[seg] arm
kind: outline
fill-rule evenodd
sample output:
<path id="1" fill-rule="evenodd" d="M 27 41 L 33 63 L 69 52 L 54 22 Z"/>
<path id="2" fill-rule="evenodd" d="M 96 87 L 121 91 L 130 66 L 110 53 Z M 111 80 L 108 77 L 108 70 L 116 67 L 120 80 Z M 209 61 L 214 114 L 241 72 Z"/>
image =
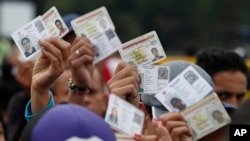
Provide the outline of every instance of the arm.
<path id="1" fill-rule="evenodd" d="M 93 46 L 88 38 L 76 37 L 76 38 L 74 41 L 70 50 L 69 63 L 72 74 L 72 80 L 74 84 L 78 86 L 83 87 L 89 86 L 94 70 L 94 66 L 93 62 L 94 58 L 94 51 Z M 71 91 L 70 92 L 71 94 L 69 94 L 68 101 L 72 103 L 81 104 L 83 99 L 83 95 L 72 94 Z"/>
<path id="2" fill-rule="evenodd" d="M 40 56 L 36 62 L 33 69 L 32 83 L 31 86 L 31 110 L 32 114 L 34 114 L 43 109 L 48 103 L 50 99 L 50 97 L 49 90 L 52 84 L 61 74 L 65 69 L 67 65 L 68 56 L 69 54 L 70 44 L 67 42 L 59 38 L 53 37 L 50 38 L 46 40 L 39 40 L 39 44 L 43 47 L 41 51 L 41 55 Z"/>

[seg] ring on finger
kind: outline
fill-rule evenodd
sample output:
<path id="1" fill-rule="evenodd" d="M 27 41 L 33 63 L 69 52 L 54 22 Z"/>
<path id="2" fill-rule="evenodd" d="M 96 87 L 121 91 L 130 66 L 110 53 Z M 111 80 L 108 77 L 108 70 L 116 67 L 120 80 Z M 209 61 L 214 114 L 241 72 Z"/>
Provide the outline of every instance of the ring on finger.
<path id="1" fill-rule="evenodd" d="M 78 57 L 82 56 L 81 55 L 79 50 L 78 48 L 75 52 L 75 53 L 77 56 Z"/>

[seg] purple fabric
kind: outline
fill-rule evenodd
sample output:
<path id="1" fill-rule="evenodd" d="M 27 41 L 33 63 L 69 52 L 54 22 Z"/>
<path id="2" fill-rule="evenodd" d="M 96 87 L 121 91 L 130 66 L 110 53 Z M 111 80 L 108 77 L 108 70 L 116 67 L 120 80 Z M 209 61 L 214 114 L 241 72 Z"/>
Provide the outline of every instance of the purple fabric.
<path id="1" fill-rule="evenodd" d="M 83 107 L 77 105 L 71 104 L 67 104 L 63 105 L 58 105 L 51 109 L 43 115 L 34 128 L 32 135 L 32 141 L 63 141 L 68 139 L 71 137 L 78 137 L 84 139 L 93 137 L 97 137 L 103 140 L 104 141 L 114 141 L 116 140 L 114 134 L 112 130 L 106 122 L 100 117 L 91 111 Z"/>

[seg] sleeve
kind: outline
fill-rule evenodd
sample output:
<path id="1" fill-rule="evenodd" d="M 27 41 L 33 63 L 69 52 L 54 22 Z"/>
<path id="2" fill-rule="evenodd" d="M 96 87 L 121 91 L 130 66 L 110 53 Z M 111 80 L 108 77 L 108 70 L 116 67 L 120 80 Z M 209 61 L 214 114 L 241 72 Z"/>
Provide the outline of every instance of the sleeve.
<path id="1" fill-rule="evenodd" d="M 25 117 L 27 121 L 28 121 L 32 120 L 30 119 L 37 115 L 40 111 L 36 113 L 34 114 L 32 114 L 31 109 L 31 100 L 29 100 L 25 108 Z M 50 92 L 50 99 L 46 107 L 44 107 L 44 109 L 40 110 L 43 111 L 45 109 L 48 109 L 56 105 L 55 104 L 54 98 L 52 92 Z"/>

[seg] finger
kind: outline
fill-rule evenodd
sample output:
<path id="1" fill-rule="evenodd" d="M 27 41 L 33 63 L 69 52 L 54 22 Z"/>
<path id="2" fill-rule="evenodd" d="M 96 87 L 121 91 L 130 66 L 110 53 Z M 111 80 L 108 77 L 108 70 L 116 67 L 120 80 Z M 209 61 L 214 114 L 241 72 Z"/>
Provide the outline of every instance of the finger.
<path id="1" fill-rule="evenodd" d="M 119 88 L 127 85 L 132 84 L 135 86 L 135 89 L 139 90 L 139 86 L 137 82 L 136 83 L 136 78 L 132 76 L 128 76 L 130 77 L 127 77 L 121 80 L 117 81 L 116 81 L 113 83 L 109 85 L 109 89 L 111 89 L 111 90 L 115 88 Z"/>
<path id="2" fill-rule="evenodd" d="M 158 141 L 172 141 L 171 136 L 168 130 L 167 131 L 167 127 L 166 129 L 162 124 L 161 121 L 155 119 L 155 120 L 152 121 L 153 125 L 156 129 L 158 138 Z"/>
<path id="3" fill-rule="evenodd" d="M 85 63 L 93 64 L 92 63 L 94 59 L 93 56 L 87 55 L 82 55 L 82 56 L 78 58 L 71 61 L 71 66 L 73 67 L 77 67 L 78 68 L 82 66 L 80 65 L 83 65 Z"/>
<path id="4" fill-rule="evenodd" d="M 185 126 L 188 127 L 187 123 L 182 121 L 168 121 L 165 123 L 165 126 L 170 132 L 175 128 L 184 126 L 183 127 Z"/>
<path id="5" fill-rule="evenodd" d="M 88 55 L 94 57 L 94 53 L 92 49 L 91 51 L 91 49 L 86 47 L 87 46 L 82 46 L 78 48 L 79 54 L 81 56 Z M 74 60 L 80 57 L 76 54 L 76 49 L 73 53 L 73 51 L 70 53 L 69 60 Z"/>
<path id="6" fill-rule="evenodd" d="M 133 86 L 135 85 L 129 84 L 131 85 L 122 86 L 124 87 L 116 88 L 112 89 L 111 93 L 115 94 L 120 97 L 126 100 L 127 102 L 129 98 L 131 100 L 129 97 L 137 97 L 135 96 L 139 95 L 138 90 Z"/>
<path id="7" fill-rule="evenodd" d="M 136 141 L 158 141 L 158 137 L 155 135 L 145 135 L 140 138 L 135 138 Z"/>
<path id="8" fill-rule="evenodd" d="M 50 69 L 57 71 L 55 70 L 61 70 L 60 62 L 59 62 L 57 57 L 56 57 L 50 52 L 44 49 L 43 48 L 42 53 L 50 60 L 51 64 Z M 56 76 L 51 76 L 54 77 L 58 77 Z"/>
<path id="9" fill-rule="evenodd" d="M 172 141 L 172 138 L 167 129 L 163 126 L 159 124 L 158 125 L 158 129 L 157 127 L 158 131 L 158 135 L 159 141 Z"/>
<path id="10" fill-rule="evenodd" d="M 128 66 L 132 66 L 133 65 L 129 65 L 129 64 L 122 61 L 120 62 L 119 62 L 116 69 L 114 74 L 118 73 L 119 71 Z"/>
<path id="11" fill-rule="evenodd" d="M 90 41 L 86 38 L 76 37 L 76 38 L 73 43 L 70 54 L 74 53 L 77 49 L 83 46 L 85 46 L 91 50 L 92 50 L 93 53 L 94 51 L 93 46 Z"/>
<path id="12" fill-rule="evenodd" d="M 170 131 L 171 136 L 174 141 L 176 140 L 180 140 L 180 138 L 184 137 L 182 136 L 186 137 L 184 136 L 189 137 L 193 136 L 192 135 L 192 134 L 189 128 L 187 127 L 181 126 L 183 127 L 178 127 L 173 129 L 171 133 Z"/>
<path id="13" fill-rule="evenodd" d="M 57 47 L 50 43 L 49 41 L 45 40 L 39 40 L 39 44 L 43 47 L 43 49 L 50 53 L 50 55 L 51 55 L 55 56 L 53 57 L 53 61 L 55 58 L 58 58 L 58 62 L 59 60 L 63 60 L 62 54 L 59 48 L 58 47 L 60 46 Z"/>
<path id="14" fill-rule="evenodd" d="M 139 85 L 140 81 L 140 79 L 138 74 L 137 71 L 135 71 L 134 67 L 130 66 L 127 66 L 115 74 L 114 75 L 111 79 L 112 80 L 108 81 L 108 85 L 109 85 L 114 82 L 122 79 L 129 76 L 134 76 L 136 80 L 136 81 Z"/>
<path id="15" fill-rule="evenodd" d="M 165 114 L 164 114 L 160 116 L 160 121 L 165 125 L 166 122 L 169 121 L 182 121 L 186 122 L 186 121 L 184 117 L 184 115 L 183 117 L 180 113 L 174 112 L 170 112 Z"/>
<path id="16" fill-rule="evenodd" d="M 48 39 L 48 41 L 60 50 L 62 54 L 62 57 L 64 61 L 68 60 L 68 58 L 70 50 L 71 45 L 70 43 L 65 41 L 62 39 L 54 37 L 52 37 Z"/>

